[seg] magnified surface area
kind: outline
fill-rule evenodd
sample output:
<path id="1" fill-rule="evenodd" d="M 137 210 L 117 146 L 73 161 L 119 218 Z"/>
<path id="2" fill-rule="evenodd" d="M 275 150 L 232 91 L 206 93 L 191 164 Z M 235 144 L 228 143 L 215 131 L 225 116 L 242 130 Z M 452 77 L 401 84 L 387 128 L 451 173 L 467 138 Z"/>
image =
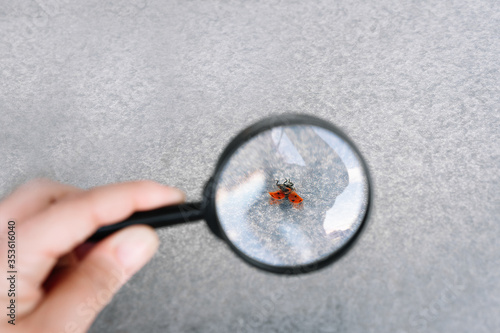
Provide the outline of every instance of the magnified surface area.
<path id="1" fill-rule="evenodd" d="M 344 246 L 355 234 L 362 224 L 367 212 L 369 197 L 369 186 L 367 174 L 360 158 L 348 142 L 335 133 L 322 127 L 305 125 L 275 127 L 260 133 L 238 148 L 224 166 L 217 180 L 216 199 L 216 208 L 221 227 L 232 244 L 245 255 L 263 264 L 276 267 L 284 267 L 309 265 L 328 257 Z M 296 193 L 303 201 L 295 204 L 286 196 L 281 199 L 273 199 L 269 193 L 280 190 L 275 181 L 283 183 L 286 178 L 292 182 Z"/>

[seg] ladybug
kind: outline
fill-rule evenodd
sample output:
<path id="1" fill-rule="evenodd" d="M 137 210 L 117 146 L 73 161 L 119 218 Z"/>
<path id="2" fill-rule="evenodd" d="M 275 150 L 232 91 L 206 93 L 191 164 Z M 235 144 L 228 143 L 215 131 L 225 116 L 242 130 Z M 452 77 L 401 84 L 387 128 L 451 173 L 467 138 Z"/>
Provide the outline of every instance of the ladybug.
<path id="1" fill-rule="evenodd" d="M 295 191 L 294 185 L 290 180 L 285 178 L 285 180 L 283 183 L 279 183 L 279 180 L 276 180 L 276 186 L 280 189 L 277 191 L 273 192 L 269 192 L 269 194 L 273 199 L 280 200 L 288 196 L 288 200 L 294 204 L 298 204 L 302 202 L 303 200 Z"/>

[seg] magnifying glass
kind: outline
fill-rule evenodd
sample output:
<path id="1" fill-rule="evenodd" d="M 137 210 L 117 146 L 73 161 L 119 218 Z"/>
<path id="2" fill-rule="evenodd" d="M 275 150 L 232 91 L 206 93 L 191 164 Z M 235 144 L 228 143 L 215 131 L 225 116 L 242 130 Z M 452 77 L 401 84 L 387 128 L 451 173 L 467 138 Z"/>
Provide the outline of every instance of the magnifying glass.
<path id="1" fill-rule="evenodd" d="M 346 253 L 362 230 L 368 215 L 371 200 L 370 179 L 367 167 L 360 153 L 348 137 L 330 123 L 310 115 L 288 114 L 263 119 L 247 128 L 234 138 L 220 156 L 213 175 L 205 185 L 202 202 L 188 203 L 135 213 L 125 221 L 100 228 L 89 240 L 96 241 L 124 227 L 135 224 L 146 224 L 156 228 L 204 219 L 213 233 L 224 241 L 243 259 L 256 267 L 276 273 L 289 274 L 305 273 L 325 266 Z"/>

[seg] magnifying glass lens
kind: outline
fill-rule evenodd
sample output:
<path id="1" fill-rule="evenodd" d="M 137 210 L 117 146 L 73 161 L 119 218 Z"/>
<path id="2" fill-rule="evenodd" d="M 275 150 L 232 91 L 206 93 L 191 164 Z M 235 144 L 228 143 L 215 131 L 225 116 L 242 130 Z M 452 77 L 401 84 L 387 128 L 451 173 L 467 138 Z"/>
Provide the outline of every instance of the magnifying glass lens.
<path id="1" fill-rule="evenodd" d="M 293 267 L 313 264 L 330 256 L 344 247 L 360 228 L 367 212 L 369 200 L 369 182 L 364 164 L 354 148 L 343 136 L 323 127 L 308 125 L 292 125 L 271 128 L 260 133 L 239 147 L 223 166 L 216 180 L 216 191 L 215 200 L 216 212 L 222 231 L 237 251 L 255 261 L 273 267 Z"/>

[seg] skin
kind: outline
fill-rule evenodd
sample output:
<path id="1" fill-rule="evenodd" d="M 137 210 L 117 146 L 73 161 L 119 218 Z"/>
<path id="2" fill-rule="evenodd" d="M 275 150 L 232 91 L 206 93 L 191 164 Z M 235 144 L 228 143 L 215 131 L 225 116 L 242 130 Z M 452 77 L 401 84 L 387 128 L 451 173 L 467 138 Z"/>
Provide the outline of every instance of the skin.
<path id="1" fill-rule="evenodd" d="M 140 181 L 108 185 L 85 190 L 44 179 L 38 179 L 21 186 L 0 203 L 0 268 L 3 275 L 7 270 L 7 222 L 13 219 L 16 223 L 16 268 L 18 272 L 16 290 L 16 326 L 7 323 L 8 318 L 4 313 L 0 325 L 0 332 L 86 332 L 97 315 L 126 281 L 150 260 L 158 247 L 158 238 L 153 229 L 147 226 L 131 226 L 117 232 L 96 244 L 84 243 L 99 227 L 121 221 L 131 215 L 134 211 L 147 210 L 184 201 L 184 194 L 178 190 L 149 181 Z M 9 282 L 3 277 L 0 281 L 0 303 L 5 312 L 10 300 L 6 292 L 9 288 Z"/>

